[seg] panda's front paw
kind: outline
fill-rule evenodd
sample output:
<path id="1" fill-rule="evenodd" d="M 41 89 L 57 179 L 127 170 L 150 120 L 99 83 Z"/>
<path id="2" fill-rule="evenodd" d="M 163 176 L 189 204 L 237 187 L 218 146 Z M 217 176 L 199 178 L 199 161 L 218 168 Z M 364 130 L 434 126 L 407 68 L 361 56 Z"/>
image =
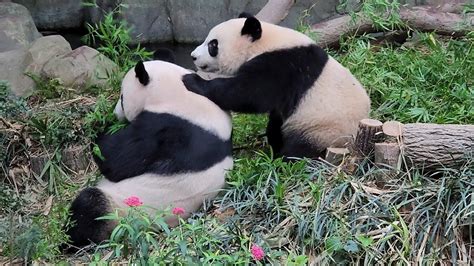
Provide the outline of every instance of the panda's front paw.
<path id="1" fill-rule="evenodd" d="M 189 91 L 203 95 L 202 94 L 204 93 L 203 89 L 205 85 L 206 81 L 198 75 L 193 73 L 194 74 L 187 74 L 183 76 L 182 80 L 185 86 Z"/>

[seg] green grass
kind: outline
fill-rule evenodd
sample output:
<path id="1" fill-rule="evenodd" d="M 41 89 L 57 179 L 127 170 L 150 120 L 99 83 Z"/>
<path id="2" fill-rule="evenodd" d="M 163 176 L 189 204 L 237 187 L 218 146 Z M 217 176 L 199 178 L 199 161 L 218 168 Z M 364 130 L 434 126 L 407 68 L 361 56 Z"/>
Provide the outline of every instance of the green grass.
<path id="1" fill-rule="evenodd" d="M 432 34 L 421 34 L 419 41 L 415 42 L 413 47 L 372 46 L 367 38 L 349 39 L 343 47 L 343 53 L 335 57 L 343 64 L 349 68 L 365 87 L 369 91 L 372 103 L 372 116 L 384 120 L 394 119 L 403 122 L 424 122 L 466 124 L 474 123 L 474 34 L 461 39 L 442 39 Z"/>

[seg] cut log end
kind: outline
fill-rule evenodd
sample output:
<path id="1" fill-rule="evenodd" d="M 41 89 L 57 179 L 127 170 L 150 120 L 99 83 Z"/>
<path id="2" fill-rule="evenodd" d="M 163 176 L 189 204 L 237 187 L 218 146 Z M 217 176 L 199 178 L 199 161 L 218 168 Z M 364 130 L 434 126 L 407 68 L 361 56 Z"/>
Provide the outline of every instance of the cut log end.
<path id="1" fill-rule="evenodd" d="M 401 138 L 403 131 L 403 124 L 397 121 L 388 121 L 383 124 L 382 129 L 384 135 L 385 141 L 386 142 L 399 142 Z"/>
<path id="2" fill-rule="evenodd" d="M 367 118 L 368 119 L 363 119 L 360 121 L 360 125 L 361 124 L 367 127 L 379 127 L 383 125 L 380 121 L 375 119 L 371 119 Z"/>
<path id="3" fill-rule="evenodd" d="M 334 165 L 340 165 L 347 156 L 349 156 L 350 153 L 349 149 L 345 148 L 337 148 L 329 147 L 331 148 L 327 148 L 327 150 L 325 158 L 326 161 Z"/>

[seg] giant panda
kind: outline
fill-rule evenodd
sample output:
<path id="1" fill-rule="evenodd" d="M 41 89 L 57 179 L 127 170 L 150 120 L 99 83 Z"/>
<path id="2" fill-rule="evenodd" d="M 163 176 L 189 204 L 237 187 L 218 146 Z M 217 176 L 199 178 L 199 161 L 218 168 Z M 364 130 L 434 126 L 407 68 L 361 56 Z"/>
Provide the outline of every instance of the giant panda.
<path id="1" fill-rule="evenodd" d="M 126 207 L 124 200 L 131 196 L 138 196 L 145 205 L 158 209 L 177 207 L 184 208 L 183 218 L 189 217 L 191 212 L 197 210 L 206 199 L 213 198 L 224 185 L 226 172 L 233 167 L 231 135 L 231 121 L 230 116 L 207 98 L 186 90 L 182 82 L 182 76 L 192 72 L 173 64 L 162 61 L 150 61 L 144 63 L 140 62 L 124 76 L 121 87 L 121 95 L 114 112 L 118 118 L 130 121 L 129 125 L 114 134 L 101 136 L 96 140 L 102 155 L 94 158 L 104 178 L 94 187 L 84 189 L 73 201 L 70 208 L 72 226 L 67 232 L 74 247 L 80 247 L 91 243 L 98 243 L 108 238 L 115 225 L 111 220 L 96 220 L 96 218 L 107 214 L 118 208 Z M 177 225 L 176 215 L 165 218 L 170 226 Z"/>
<path id="2" fill-rule="evenodd" d="M 364 88 L 350 72 L 304 34 L 291 29 L 263 22 L 246 13 L 242 13 L 239 18 L 226 21 L 212 28 L 204 42 L 191 53 L 192 59 L 199 70 L 231 76 L 206 80 L 195 74 L 188 74 L 183 77 L 184 84 L 189 90 L 207 97 L 225 110 L 248 113 L 268 113 L 270 118 L 265 132 L 270 145 L 277 156 L 315 158 L 322 156 L 328 146 L 341 147 L 347 145 L 356 132 L 360 120 L 367 117 L 370 109 L 370 100 Z"/>

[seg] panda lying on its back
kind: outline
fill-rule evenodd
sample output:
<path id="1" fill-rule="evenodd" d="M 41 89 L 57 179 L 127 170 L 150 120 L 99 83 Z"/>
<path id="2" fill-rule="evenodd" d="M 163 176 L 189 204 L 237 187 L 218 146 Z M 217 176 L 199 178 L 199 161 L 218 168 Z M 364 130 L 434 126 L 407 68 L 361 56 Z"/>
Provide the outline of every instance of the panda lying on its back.
<path id="1" fill-rule="evenodd" d="M 267 135 L 269 143 L 276 154 L 291 157 L 318 157 L 330 146 L 343 146 L 356 132 L 359 121 L 368 116 L 370 101 L 365 90 L 349 71 L 331 57 L 308 37 L 294 30 L 263 22 L 247 14 L 242 14 L 239 18 L 226 21 L 214 27 L 209 33 L 205 41 L 191 53 L 196 66 L 203 71 L 234 75 L 229 78 L 218 78 L 207 81 L 194 74 L 185 75 L 182 80 L 188 89 L 207 97 L 225 110 L 252 113 L 269 113 L 269 122 L 267 126 Z"/>
<path id="2" fill-rule="evenodd" d="M 97 141 L 104 159 L 95 158 L 99 168 L 105 177 L 96 187 L 84 189 L 73 202 L 70 209 L 72 215 L 71 219 L 75 225 L 67 231 L 74 246 L 82 246 L 93 242 L 97 243 L 108 238 L 114 225 L 111 221 L 95 219 L 108 213 L 119 207 L 126 207 L 124 200 L 132 195 L 140 198 L 146 205 L 159 209 L 169 207 L 180 207 L 185 209 L 184 219 L 199 208 L 204 200 L 215 196 L 224 184 L 226 171 L 232 168 L 231 121 L 229 115 L 206 98 L 188 91 L 182 83 L 181 77 L 191 72 L 173 64 L 161 61 L 140 62 L 126 74 L 122 83 L 121 95 L 114 112 L 117 116 L 131 121 L 130 125 L 114 134 L 101 137 Z M 167 221 L 173 226 L 176 222 L 176 217 L 168 217 Z"/>

